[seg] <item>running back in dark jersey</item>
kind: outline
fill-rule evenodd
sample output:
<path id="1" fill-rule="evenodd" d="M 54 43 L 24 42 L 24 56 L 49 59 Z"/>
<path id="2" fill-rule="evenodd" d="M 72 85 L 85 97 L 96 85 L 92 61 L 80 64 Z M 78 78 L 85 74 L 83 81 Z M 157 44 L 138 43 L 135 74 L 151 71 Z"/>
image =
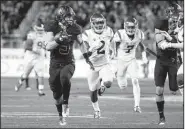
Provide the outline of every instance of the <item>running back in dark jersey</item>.
<path id="1" fill-rule="evenodd" d="M 66 28 L 66 31 L 69 36 L 69 38 L 68 39 L 63 41 L 63 44 L 62 44 L 58 46 L 54 49 L 51 51 L 50 58 L 51 62 L 61 63 L 66 64 L 74 62 L 73 48 L 73 44 L 76 39 L 77 39 L 77 35 L 81 34 L 82 30 L 80 26 L 78 24 L 74 23 L 74 24 Z M 54 36 L 59 33 L 63 33 L 63 29 L 60 26 L 57 21 L 53 20 L 55 21 L 51 21 L 47 23 L 46 22 L 45 29 L 48 32 L 53 32 Z"/>
<path id="2" fill-rule="evenodd" d="M 156 46 L 157 54 L 160 58 L 158 58 L 162 61 L 170 63 L 172 62 L 173 63 L 176 61 L 177 57 L 177 50 L 179 49 L 172 48 L 168 48 L 164 50 L 163 50 L 158 47 L 158 43 L 160 42 L 156 42 Z M 168 21 L 166 20 L 161 20 L 157 22 L 161 22 L 160 26 L 158 23 L 159 26 L 156 26 L 154 27 L 160 30 L 168 32 L 168 26 L 167 28 L 168 24 Z M 172 32 L 171 34 L 170 32 L 170 36 L 173 38 L 170 42 L 177 43 L 176 34 Z M 168 41 L 165 37 L 164 35 L 163 39 L 160 40 L 163 41 L 161 40 L 166 40 Z M 158 34 L 160 34 L 160 32 L 155 33 Z"/>

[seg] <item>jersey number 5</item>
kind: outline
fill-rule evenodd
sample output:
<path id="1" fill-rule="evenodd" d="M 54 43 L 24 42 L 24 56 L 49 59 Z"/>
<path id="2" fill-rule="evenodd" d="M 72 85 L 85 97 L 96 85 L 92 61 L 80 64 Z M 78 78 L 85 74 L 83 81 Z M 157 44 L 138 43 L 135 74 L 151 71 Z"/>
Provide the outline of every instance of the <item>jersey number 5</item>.
<path id="1" fill-rule="evenodd" d="M 128 44 L 126 53 L 130 53 L 130 49 L 131 51 L 134 47 L 134 45 L 129 45 Z"/>
<path id="2" fill-rule="evenodd" d="M 103 44 L 97 49 L 97 54 L 105 54 L 105 50 L 101 50 L 104 48 L 105 44 L 105 42 L 103 41 L 99 41 Z"/>

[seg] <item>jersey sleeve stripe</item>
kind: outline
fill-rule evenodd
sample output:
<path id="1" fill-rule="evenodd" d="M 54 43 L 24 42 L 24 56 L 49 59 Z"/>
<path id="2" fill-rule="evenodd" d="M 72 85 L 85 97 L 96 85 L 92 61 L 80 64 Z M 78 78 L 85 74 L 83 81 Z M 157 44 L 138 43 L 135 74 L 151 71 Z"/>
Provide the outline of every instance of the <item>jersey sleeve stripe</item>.
<path id="1" fill-rule="evenodd" d="M 120 39 L 122 41 L 121 35 L 119 31 L 119 29 L 117 32 Z"/>
<path id="2" fill-rule="evenodd" d="M 83 33 L 87 38 L 88 36 L 88 35 L 86 31 Z"/>

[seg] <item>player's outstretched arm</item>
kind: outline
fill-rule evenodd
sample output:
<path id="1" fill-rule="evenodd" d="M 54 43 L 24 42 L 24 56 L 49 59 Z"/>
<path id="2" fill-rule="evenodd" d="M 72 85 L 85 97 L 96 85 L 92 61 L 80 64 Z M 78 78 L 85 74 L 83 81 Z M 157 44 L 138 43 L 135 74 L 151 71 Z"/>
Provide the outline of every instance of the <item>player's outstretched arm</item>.
<path id="1" fill-rule="evenodd" d="M 91 69 L 94 70 L 94 67 L 92 63 L 89 59 L 89 57 L 92 53 L 93 52 L 89 52 L 88 49 L 86 42 L 85 43 L 82 39 L 82 35 L 81 34 L 77 36 L 77 41 L 80 47 L 80 51 L 82 52 L 83 56 L 88 64 L 89 64 Z"/>

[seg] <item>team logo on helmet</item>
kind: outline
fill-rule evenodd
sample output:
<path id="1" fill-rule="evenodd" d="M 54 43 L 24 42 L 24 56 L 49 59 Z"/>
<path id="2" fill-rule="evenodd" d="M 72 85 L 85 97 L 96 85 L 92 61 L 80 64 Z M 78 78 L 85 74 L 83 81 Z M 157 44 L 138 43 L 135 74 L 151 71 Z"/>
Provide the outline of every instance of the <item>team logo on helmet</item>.
<path id="1" fill-rule="evenodd" d="M 138 23 L 136 19 L 134 18 L 128 18 L 124 23 L 124 28 L 125 30 L 128 35 L 134 35 L 136 31 L 136 30 L 138 27 Z"/>
<path id="2" fill-rule="evenodd" d="M 106 27 L 106 20 L 104 16 L 102 14 L 94 13 L 90 18 L 91 28 L 97 33 L 102 33 Z"/>

